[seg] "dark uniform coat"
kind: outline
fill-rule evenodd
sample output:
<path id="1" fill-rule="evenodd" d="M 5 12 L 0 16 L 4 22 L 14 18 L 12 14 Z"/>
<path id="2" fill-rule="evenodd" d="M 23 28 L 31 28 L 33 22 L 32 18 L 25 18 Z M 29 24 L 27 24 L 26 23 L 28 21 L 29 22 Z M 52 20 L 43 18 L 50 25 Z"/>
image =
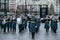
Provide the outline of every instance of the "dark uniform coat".
<path id="1" fill-rule="evenodd" d="M 12 27 L 16 27 L 16 19 L 13 19 L 12 22 Z"/>
<path id="2" fill-rule="evenodd" d="M 45 26 L 44 28 L 48 29 L 49 27 L 49 21 L 47 20 L 46 19 Z"/>
<path id="3" fill-rule="evenodd" d="M 0 27 L 2 27 L 2 19 L 0 17 Z"/>
<path id="4" fill-rule="evenodd" d="M 2 31 L 6 32 L 6 25 L 7 21 L 6 23 L 6 18 L 3 18 L 3 20 L 2 25 L 4 30 Z"/>
<path id="5" fill-rule="evenodd" d="M 56 20 L 52 20 L 51 23 L 51 29 L 57 30 L 58 26 L 57 25 L 57 20 L 55 19 Z"/>
<path id="6" fill-rule="evenodd" d="M 36 19 L 33 15 L 30 22 L 30 32 L 35 32 L 37 30 L 35 29 L 36 23 Z"/>
<path id="7" fill-rule="evenodd" d="M 40 18 L 37 18 L 36 23 L 37 28 L 41 27 L 40 26 Z"/>

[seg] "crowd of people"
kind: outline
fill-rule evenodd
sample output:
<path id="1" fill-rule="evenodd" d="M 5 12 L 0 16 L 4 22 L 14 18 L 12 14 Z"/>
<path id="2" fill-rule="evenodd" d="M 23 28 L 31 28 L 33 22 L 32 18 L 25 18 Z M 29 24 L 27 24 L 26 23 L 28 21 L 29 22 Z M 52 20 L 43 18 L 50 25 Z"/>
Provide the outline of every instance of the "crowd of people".
<path id="1" fill-rule="evenodd" d="M 13 16 L 0 16 L 0 27 L 3 32 L 6 32 L 6 28 L 8 32 L 11 30 L 16 31 L 16 18 Z"/>
<path id="2" fill-rule="evenodd" d="M 19 17 L 17 18 L 14 16 L 0 16 L 0 28 L 5 34 L 6 31 L 9 32 L 11 31 L 16 32 L 16 24 L 18 24 L 19 33 L 26 29 L 27 29 L 27 24 L 28 22 L 28 27 L 30 34 L 31 32 L 32 38 L 33 40 L 36 32 L 37 33 L 38 32 L 40 27 L 41 19 L 40 15 L 36 14 L 32 13 L 34 14 L 21 15 L 23 14 L 19 15 Z M 58 23 L 57 25 L 58 21 L 56 17 L 57 16 L 52 15 L 51 17 L 47 15 L 45 18 L 45 23 L 44 27 L 46 30 L 46 32 L 49 32 L 49 29 L 51 26 L 51 30 L 55 33 L 56 33 L 58 28 Z"/>

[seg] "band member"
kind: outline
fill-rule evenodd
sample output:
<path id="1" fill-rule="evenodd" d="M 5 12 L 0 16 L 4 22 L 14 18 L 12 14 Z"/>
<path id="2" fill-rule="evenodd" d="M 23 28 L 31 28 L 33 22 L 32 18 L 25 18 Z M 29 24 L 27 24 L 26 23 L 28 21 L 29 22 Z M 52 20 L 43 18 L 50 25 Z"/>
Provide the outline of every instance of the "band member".
<path id="1" fill-rule="evenodd" d="M 30 32 L 30 20 L 32 15 L 30 14 L 27 15 L 28 21 L 28 26 Z"/>
<path id="2" fill-rule="evenodd" d="M 35 35 L 36 29 L 35 30 L 36 22 L 35 14 L 32 14 L 30 21 L 30 30 L 32 37 L 33 40 Z"/>
<path id="3" fill-rule="evenodd" d="M 57 18 L 56 20 L 54 15 L 51 21 L 51 30 L 56 33 L 58 28 L 57 22 L 58 24 Z"/>
<path id="4" fill-rule="evenodd" d="M 43 27 L 47 30 L 45 31 L 48 32 L 50 27 L 49 24 L 49 18 L 50 17 L 46 16 L 45 27 Z"/>
<path id="5" fill-rule="evenodd" d="M 6 27 L 7 25 L 7 30 L 9 33 L 10 25 L 9 27 L 10 22 L 10 18 L 11 17 L 7 16 L 7 20 L 6 20 L 7 22 Z"/>
<path id="6" fill-rule="evenodd" d="M 0 29 L 1 27 L 1 15 L 0 17 Z"/>
<path id="7" fill-rule="evenodd" d="M 4 16 L 2 24 L 3 26 L 3 32 L 6 32 L 6 16 Z"/>
<path id="8" fill-rule="evenodd" d="M 11 16 L 10 15 L 9 26 L 11 32 L 12 30 L 12 21 L 13 17 Z"/>
<path id="9" fill-rule="evenodd" d="M 16 19 L 14 15 L 12 22 L 13 32 L 16 32 Z"/>
<path id="10" fill-rule="evenodd" d="M 22 19 L 24 29 L 28 28 L 27 27 L 27 17 L 24 15 Z"/>
<path id="11" fill-rule="evenodd" d="M 0 15 L 0 27 L 2 30 L 2 17 Z"/>
<path id="12" fill-rule="evenodd" d="M 45 22 L 45 27 L 44 27 L 46 30 L 47 33 L 49 30 L 49 23 L 48 18 Z"/>
<path id="13" fill-rule="evenodd" d="M 40 16 L 38 15 L 36 15 L 36 32 L 38 32 L 40 25 Z"/>
<path id="14" fill-rule="evenodd" d="M 19 18 L 17 18 L 17 23 L 19 28 L 19 32 L 21 32 L 23 27 L 22 24 L 22 19 L 21 14 Z"/>
<path id="15" fill-rule="evenodd" d="M 59 22 L 60 20 L 60 15 L 59 17 Z"/>

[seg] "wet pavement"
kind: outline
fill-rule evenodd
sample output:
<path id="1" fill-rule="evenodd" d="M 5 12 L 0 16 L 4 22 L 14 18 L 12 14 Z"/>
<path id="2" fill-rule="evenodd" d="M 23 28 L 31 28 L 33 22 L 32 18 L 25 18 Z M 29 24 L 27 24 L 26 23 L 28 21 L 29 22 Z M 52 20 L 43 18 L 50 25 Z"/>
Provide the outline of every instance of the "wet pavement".
<path id="1" fill-rule="evenodd" d="M 17 28 L 16 33 L 11 32 L 3 33 L 4 32 L 0 31 L 0 40 L 32 40 L 31 37 L 31 35 L 28 29 L 28 28 L 21 33 L 18 32 L 18 25 L 15 27 Z M 50 31 L 52 30 L 49 30 L 49 34 L 48 32 L 47 34 L 44 28 L 44 23 L 41 23 L 40 29 L 38 33 L 36 33 L 35 38 L 35 40 L 60 40 L 60 22 L 58 22 L 58 29 L 56 34 Z"/>

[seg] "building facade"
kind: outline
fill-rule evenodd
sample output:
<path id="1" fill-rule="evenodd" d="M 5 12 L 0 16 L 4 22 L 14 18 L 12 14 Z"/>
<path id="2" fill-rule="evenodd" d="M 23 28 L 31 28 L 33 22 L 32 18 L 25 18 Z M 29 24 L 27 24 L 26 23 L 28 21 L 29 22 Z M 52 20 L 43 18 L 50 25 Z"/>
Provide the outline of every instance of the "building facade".
<path id="1" fill-rule="evenodd" d="M 59 6 L 59 0 L 55 0 L 54 3 L 55 1 L 54 5 L 55 9 L 54 7 L 55 11 L 55 14 L 59 14 L 59 9 L 60 11 Z"/>
<path id="2" fill-rule="evenodd" d="M 59 16 L 60 14 L 60 0 L 59 1 Z"/>
<path id="3" fill-rule="evenodd" d="M 7 12 L 9 9 L 9 0 L 0 0 L 0 11 L 6 11 L 4 10 L 5 8 Z"/>
<path id="4" fill-rule="evenodd" d="M 42 7 L 46 7 L 47 4 L 48 6 L 48 10 L 50 7 L 52 3 L 54 7 L 54 12 L 55 14 L 59 14 L 60 7 L 60 3 L 59 0 L 20 0 L 16 3 L 18 3 L 18 5 L 27 5 L 27 10 L 32 11 L 32 10 L 35 11 L 40 11 L 39 7 L 40 9 L 40 5 L 42 5 Z"/>
<path id="5" fill-rule="evenodd" d="M 43 8 L 44 4 L 47 5 L 48 5 L 48 1 L 46 0 L 20 0 L 17 2 L 18 5 L 22 5 L 27 6 L 28 11 L 29 10 L 33 10 L 38 11 L 40 7 L 38 6 L 42 5 Z"/>
<path id="6" fill-rule="evenodd" d="M 0 0 L 0 15 L 10 15 L 14 14 L 15 16 L 16 12 L 15 14 L 16 11 L 16 7 L 17 9 L 16 4 L 16 0 Z"/>
<path id="7" fill-rule="evenodd" d="M 10 11 L 16 11 L 17 7 L 16 4 L 16 0 L 9 0 L 9 7 Z"/>

